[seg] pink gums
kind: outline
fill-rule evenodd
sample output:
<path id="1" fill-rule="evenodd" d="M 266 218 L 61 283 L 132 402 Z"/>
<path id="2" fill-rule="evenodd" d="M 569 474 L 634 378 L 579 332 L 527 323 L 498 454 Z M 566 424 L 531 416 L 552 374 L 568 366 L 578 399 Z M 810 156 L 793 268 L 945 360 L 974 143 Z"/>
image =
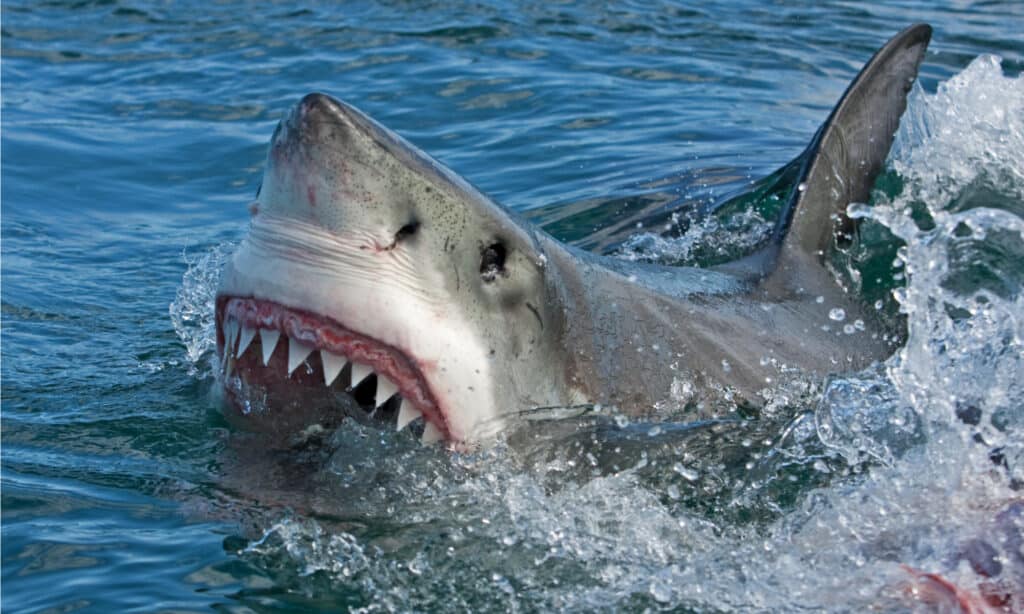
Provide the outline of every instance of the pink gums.
<path id="1" fill-rule="evenodd" d="M 323 316 L 290 308 L 268 301 L 250 298 L 219 296 L 217 300 L 216 316 L 218 354 L 223 355 L 223 322 L 228 315 L 241 324 L 253 328 L 280 330 L 284 335 L 320 350 L 326 350 L 345 357 L 350 361 L 370 366 L 377 374 L 385 376 L 397 385 L 404 402 L 411 402 L 427 421 L 438 427 L 448 440 L 452 438 L 445 414 L 437 403 L 415 359 L 411 359 L 394 347 L 349 329 Z"/>

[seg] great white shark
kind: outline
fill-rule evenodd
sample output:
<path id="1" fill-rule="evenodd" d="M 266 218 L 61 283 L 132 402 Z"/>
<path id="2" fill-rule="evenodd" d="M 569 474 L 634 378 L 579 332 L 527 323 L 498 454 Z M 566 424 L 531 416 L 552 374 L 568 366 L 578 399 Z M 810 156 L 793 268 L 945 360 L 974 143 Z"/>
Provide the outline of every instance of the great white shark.
<path id="1" fill-rule="evenodd" d="M 562 243 L 493 202 L 464 179 L 354 107 L 318 92 L 303 97 L 278 124 L 271 142 L 248 233 L 225 266 L 216 301 L 217 340 L 227 394 L 237 414 L 276 425 L 337 421 L 345 406 L 357 405 L 403 429 L 413 422 L 424 440 L 471 444 L 493 438 L 516 414 L 535 409 L 600 404 L 633 414 L 648 412 L 665 399 L 722 397 L 756 404 L 782 366 L 815 377 L 860 369 L 893 353 L 892 341 L 872 329 L 863 304 L 842 289 L 826 265 L 838 235 L 852 231 L 846 208 L 851 202 L 867 202 L 892 143 L 932 32 L 928 25 L 909 26 L 883 46 L 859 73 L 803 153 L 799 173 L 768 245 L 753 255 L 718 267 L 690 268 L 632 263 L 579 250 Z M 845 313 L 846 331 L 829 318 Z"/>

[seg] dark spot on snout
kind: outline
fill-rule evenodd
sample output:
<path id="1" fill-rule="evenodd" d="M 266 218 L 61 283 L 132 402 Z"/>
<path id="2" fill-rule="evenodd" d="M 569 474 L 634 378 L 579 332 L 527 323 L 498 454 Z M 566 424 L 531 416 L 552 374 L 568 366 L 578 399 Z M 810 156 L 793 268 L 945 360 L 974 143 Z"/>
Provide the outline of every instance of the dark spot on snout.
<path id="1" fill-rule="evenodd" d="M 482 249 L 480 269 L 480 273 L 483 280 L 488 283 L 496 280 L 498 276 L 506 274 L 505 264 L 507 255 L 505 246 L 500 242 L 496 242 Z"/>
<path id="2" fill-rule="evenodd" d="M 397 243 L 411 237 L 416 234 L 420 226 L 420 222 L 417 220 L 413 220 L 400 228 L 395 235 L 395 242 Z"/>

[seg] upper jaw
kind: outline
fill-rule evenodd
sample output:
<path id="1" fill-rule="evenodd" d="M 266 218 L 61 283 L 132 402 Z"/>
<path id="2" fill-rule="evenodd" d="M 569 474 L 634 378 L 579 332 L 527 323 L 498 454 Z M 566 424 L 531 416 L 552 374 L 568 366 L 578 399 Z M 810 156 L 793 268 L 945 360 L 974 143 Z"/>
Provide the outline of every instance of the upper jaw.
<path id="1" fill-rule="evenodd" d="M 222 295 L 218 297 L 216 311 L 218 350 L 222 356 L 226 380 L 233 377 L 254 379 L 298 377 L 294 385 L 310 385 L 310 378 L 296 372 L 305 364 L 305 374 L 322 381 L 325 387 L 346 387 L 353 391 L 375 374 L 374 400 L 368 409 L 372 416 L 386 421 L 393 418 L 399 431 L 418 418 L 424 418 L 423 441 L 451 440 L 452 436 L 445 413 L 437 403 L 415 362 L 398 350 L 318 315 L 289 308 L 271 301 Z M 259 382 L 244 382 L 251 386 Z M 385 412 L 396 415 L 382 416 Z"/>

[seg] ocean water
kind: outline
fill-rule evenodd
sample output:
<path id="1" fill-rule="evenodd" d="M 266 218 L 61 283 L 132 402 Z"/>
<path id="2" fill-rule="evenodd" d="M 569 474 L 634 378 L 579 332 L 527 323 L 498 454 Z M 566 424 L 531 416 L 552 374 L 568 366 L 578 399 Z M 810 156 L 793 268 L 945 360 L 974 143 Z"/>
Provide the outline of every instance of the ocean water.
<path id="1" fill-rule="evenodd" d="M 1024 357 L 1024 5 L 1018 2 L 722 2 L 662 5 L 583 3 L 294 3 L 22 2 L 2 5 L 2 161 L 2 603 L 8 612 L 252 611 L 931 611 L 947 589 L 913 570 L 938 574 L 964 591 L 1023 610 Z M 560 238 L 594 251 L 667 263 L 706 264 L 753 248 L 777 212 L 761 181 L 798 155 L 864 61 L 895 31 L 920 20 L 936 31 L 874 201 L 853 208 L 863 221 L 861 242 L 837 262 L 837 273 L 908 333 L 904 349 L 868 371 L 778 389 L 769 406 L 703 423 L 633 420 L 610 411 L 521 425 L 491 449 L 468 453 L 421 446 L 409 437 L 347 424 L 312 448 L 269 452 L 257 438 L 229 426 L 220 414 L 211 303 L 223 259 L 244 234 L 268 139 L 282 113 L 308 91 L 323 91 L 353 103 Z"/>

